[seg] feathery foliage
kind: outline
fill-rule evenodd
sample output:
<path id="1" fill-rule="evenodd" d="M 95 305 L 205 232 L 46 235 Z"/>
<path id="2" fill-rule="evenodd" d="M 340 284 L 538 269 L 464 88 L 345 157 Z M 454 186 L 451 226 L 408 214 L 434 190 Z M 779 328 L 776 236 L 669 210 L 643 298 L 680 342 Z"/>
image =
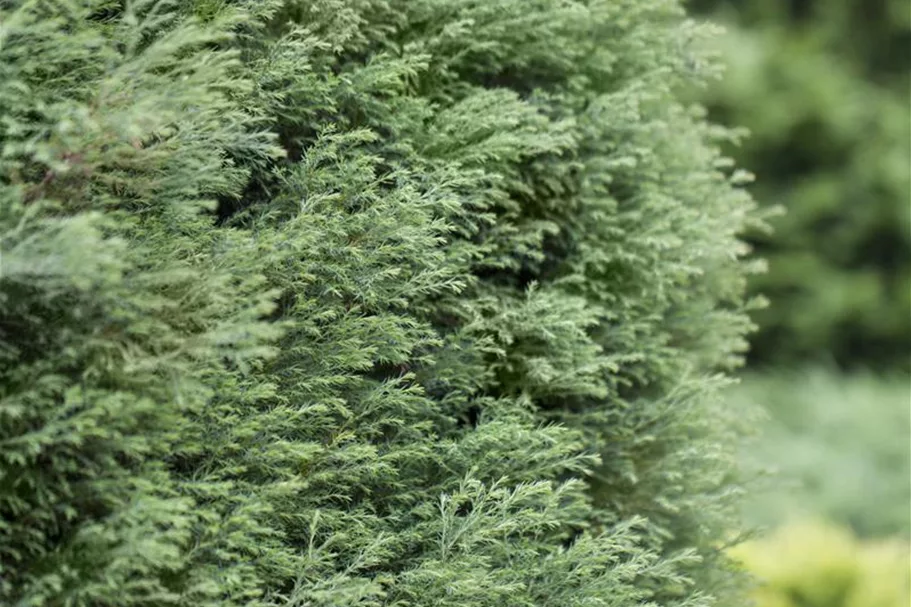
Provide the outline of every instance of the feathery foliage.
<path id="1" fill-rule="evenodd" d="M 13 605 L 603 606 L 646 604 L 698 607 L 736 601 L 740 582 L 722 547 L 736 527 L 737 482 L 733 465 L 738 421 L 718 395 L 745 348 L 745 248 L 736 236 L 751 220 L 752 204 L 717 148 L 729 135 L 677 100 L 677 90 L 714 76 L 715 64 L 696 49 L 708 30 L 691 23 L 673 0 L 313 0 L 309 1 L 13 0 L 0 8 L 0 345 L 0 602 Z"/>

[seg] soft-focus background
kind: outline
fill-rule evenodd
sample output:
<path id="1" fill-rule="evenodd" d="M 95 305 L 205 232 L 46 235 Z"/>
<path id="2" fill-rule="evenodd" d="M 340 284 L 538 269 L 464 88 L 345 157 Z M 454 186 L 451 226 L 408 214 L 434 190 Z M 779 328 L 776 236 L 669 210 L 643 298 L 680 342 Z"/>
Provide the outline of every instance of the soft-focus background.
<path id="1" fill-rule="evenodd" d="M 763 538 L 739 548 L 743 562 L 765 582 L 755 593 L 760 607 L 907 607 L 909 603 L 911 512 L 911 171 L 911 4 L 906 0 L 690 0 L 691 11 L 725 25 L 728 31 L 717 43 L 729 66 L 725 80 L 704 94 L 703 102 L 717 121 L 746 127 L 751 134 L 731 154 L 758 178 L 752 192 L 766 208 L 781 207 L 787 212 L 771 221 L 775 233 L 751 235 L 757 248 L 769 261 L 769 271 L 753 284 L 772 304 L 756 316 L 760 328 L 742 384 L 734 393 L 735 402 L 761 404 L 768 411 L 762 433 L 744 457 L 745 464 L 773 472 L 747 508 L 748 520 L 768 530 Z"/>

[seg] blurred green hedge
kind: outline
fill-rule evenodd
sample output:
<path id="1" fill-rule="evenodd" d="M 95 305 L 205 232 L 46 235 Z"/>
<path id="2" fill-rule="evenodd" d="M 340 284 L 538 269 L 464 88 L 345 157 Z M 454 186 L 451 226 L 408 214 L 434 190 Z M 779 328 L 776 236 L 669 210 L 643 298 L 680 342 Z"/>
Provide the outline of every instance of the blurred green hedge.
<path id="1" fill-rule="evenodd" d="M 731 396 L 733 402 L 751 405 L 761 403 L 770 413 L 758 440 L 744 454 L 750 468 L 762 467 L 774 473 L 768 484 L 752 496 L 746 513 L 751 523 L 763 526 L 813 517 L 822 517 L 851 527 L 862 536 L 911 536 L 909 505 L 911 501 L 911 447 L 907 438 L 911 417 L 907 379 L 855 374 L 847 376 L 820 369 L 809 372 L 746 377 Z"/>
<path id="2" fill-rule="evenodd" d="M 767 206 L 781 205 L 788 212 L 773 222 L 775 233 L 753 237 L 771 268 L 753 287 L 770 298 L 772 305 L 756 317 L 762 329 L 753 342 L 753 362 L 785 364 L 806 359 L 834 360 L 841 365 L 908 368 L 911 349 L 911 192 L 911 121 L 908 98 L 908 76 L 911 71 L 911 23 L 906 2 L 843 0 L 749 0 L 726 2 L 699 0 L 693 6 L 730 26 L 720 48 L 729 66 L 726 79 L 708 92 L 705 101 L 714 117 L 727 124 L 744 126 L 751 134 L 735 154 L 742 165 L 756 173 L 755 195 Z"/>
<path id="3" fill-rule="evenodd" d="M 848 531 L 838 526 L 817 522 L 803 522 L 781 528 L 773 536 L 737 547 L 733 554 L 760 579 L 754 595 L 756 607 L 906 607 L 911 599 L 909 592 L 909 573 L 911 569 L 907 543 L 899 541 L 859 541 Z"/>

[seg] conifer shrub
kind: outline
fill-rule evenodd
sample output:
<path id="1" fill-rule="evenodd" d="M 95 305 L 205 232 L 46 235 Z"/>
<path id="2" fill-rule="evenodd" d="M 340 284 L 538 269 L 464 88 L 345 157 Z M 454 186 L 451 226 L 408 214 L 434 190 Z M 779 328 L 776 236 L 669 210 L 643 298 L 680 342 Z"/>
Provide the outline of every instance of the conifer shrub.
<path id="1" fill-rule="evenodd" d="M 911 70 L 911 26 L 907 3 L 895 0 L 693 0 L 693 7 L 724 21 L 731 31 L 716 44 L 729 66 L 728 77 L 713 86 L 704 98 L 714 119 L 746 127 L 751 135 L 733 152 L 738 162 L 757 175 L 754 193 L 762 205 L 783 207 L 786 212 L 773 221 L 773 233 L 751 235 L 770 268 L 752 284 L 772 302 L 755 317 L 761 330 L 752 341 L 751 361 L 784 366 L 808 359 L 849 368 L 864 367 L 910 370 L 911 318 L 911 126 L 907 95 Z"/>
<path id="2" fill-rule="evenodd" d="M 675 1 L 443 0 L 195 1 L 13 0 L 0 7 L 0 345 L 0 603 L 15 605 L 597 606 L 647 604 L 696 607 L 737 602 L 741 581 L 723 546 L 737 529 L 738 482 L 734 464 L 739 420 L 719 394 L 746 347 L 745 247 L 736 236 L 751 220 L 752 204 L 717 148 L 729 135 L 677 100 L 678 91 L 715 75 L 714 63 L 697 49 L 707 30 L 689 21 Z"/>

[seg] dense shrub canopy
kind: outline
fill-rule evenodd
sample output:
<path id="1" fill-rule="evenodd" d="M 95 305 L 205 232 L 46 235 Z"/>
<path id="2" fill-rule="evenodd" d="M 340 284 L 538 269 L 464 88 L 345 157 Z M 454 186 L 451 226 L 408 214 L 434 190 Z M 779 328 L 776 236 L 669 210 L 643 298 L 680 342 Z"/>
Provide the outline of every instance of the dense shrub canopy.
<path id="1" fill-rule="evenodd" d="M 765 206 L 781 205 L 787 212 L 773 222 L 774 233 L 755 235 L 763 256 L 769 259 L 770 271 L 753 283 L 773 304 L 756 317 L 761 330 L 754 340 L 750 357 L 759 363 L 787 364 L 800 359 L 833 360 L 845 367 L 861 366 L 909 368 L 911 343 L 911 113 L 907 102 L 911 71 L 911 27 L 907 3 L 899 0 L 701 0 L 692 2 L 700 10 L 716 9 L 733 27 L 720 46 L 728 64 L 730 76 L 712 88 L 706 100 L 717 119 L 747 127 L 751 134 L 736 153 L 738 161 L 758 176 L 754 194 Z"/>
<path id="2" fill-rule="evenodd" d="M 734 530 L 737 489 L 730 461 L 736 428 L 717 391 L 744 349 L 744 246 L 736 239 L 752 208 L 715 147 L 728 135 L 676 101 L 675 91 L 714 75 L 714 66 L 697 51 L 703 34 L 671 0 L 318 0 L 307 2 L 13 0 L 0 8 L 0 357 L 0 603 L 17 605 L 600 606 L 733 604 L 737 581 L 719 548 Z"/>

